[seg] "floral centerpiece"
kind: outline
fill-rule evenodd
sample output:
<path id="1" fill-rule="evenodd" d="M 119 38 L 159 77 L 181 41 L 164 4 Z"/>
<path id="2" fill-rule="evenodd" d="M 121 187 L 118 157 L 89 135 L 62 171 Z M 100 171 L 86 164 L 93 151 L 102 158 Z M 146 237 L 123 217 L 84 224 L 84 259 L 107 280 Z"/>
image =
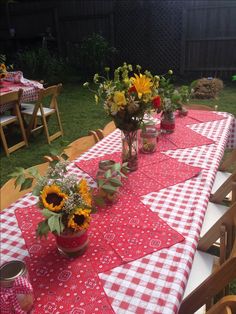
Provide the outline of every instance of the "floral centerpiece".
<path id="1" fill-rule="evenodd" d="M 166 132 L 169 133 L 173 132 L 175 127 L 175 117 L 174 113 L 177 109 L 181 115 L 186 115 L 188 111 L 184 108 L 183 104 L 189 101 L 190 95 L 190 87 L 186 85 L 183 85 L 177 88 L 171 83 L 171 77 L 174 71 L 170 70 L 166 74 L 161 76 L 160 78 L 158 92 L 160 96 L 160 101 L 159 106 L 156 106 L 157 112 L 161 112 L 162 119 L 161 120 L 161 129 Z"/>
<path id="2" fill-rule="evenodd" d="M 3 78 L 4 79 L 6 77 L 7 73 L 7 68 L 5 64 L 6 59 L 4 55 L 0 54 L 0 84 Z"/>
<path id="3" fill-rule="evenodd" d="M 95 92 L 95 98 L 96 102 L 103 101 L 105 112 L 112 118 L 119 129 L 123 131 L 122 146 L 122 161 L 127 162 L 131 171 L 137 169 L 137 131 L 143 123 L 144 114 L 155 106 L 155 103 L 159 101 L 158 91 L 159 81 L 159 76 L 154 76 L 148 71 L 141 72 L 141 66 L 137 65 L 135 71 L 133 71 L 133 66 L 125 63 L 122 66 L 115 69 L 113 77 L 110 77 L 110 69 L 105 67 L 106 77 L 98 75 L 100 74 L 95 74 L 94 79 L 94 83 L 98 85 L 98 88 Z M 88 82 L 83 85 L 88 87 Z"/>
<path id="4" fill-rule="evenodd" d="M 44 176 L 40 175 L 34 166 L 27 171 L 22 168 L 18 168 L 11 176 L 16 178 L 16 184 L 21 185 L 21 190 L 29 188 L 36 179 L 36 184 L 33 190 L 33 194 L 38 197 L 38 206 L 44 219 L 38 225 L 36 232 L 38 237 L 46 236 L 50 231 L 56 236 L 56 240 L 59 250 L 68 255 L 78 255 L 86 249 L 88 242 L 87 232 L 91 219 L 91 213 L 93 209 L 92 204 L 92 197 L 91 192 L 85 179 L 78 180 L 75 175 L 68 175 L 67 170 L 68 162 L 62 158 L 66 155 L 48 157 L 49 165 L 47 172 Z"/>

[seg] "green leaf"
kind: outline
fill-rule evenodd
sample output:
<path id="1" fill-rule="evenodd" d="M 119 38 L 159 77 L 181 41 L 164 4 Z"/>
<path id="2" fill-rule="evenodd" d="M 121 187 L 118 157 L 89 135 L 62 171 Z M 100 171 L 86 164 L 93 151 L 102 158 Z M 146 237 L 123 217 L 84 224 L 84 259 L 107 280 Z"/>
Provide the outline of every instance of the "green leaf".
<path id="1" fill-rule="evenodd" d="M 112 169 L 116 171 L 120 171 L 121 167 L 120 163 L 115 163 L 112 167 Z"/>
<path id="2" fill-rule="evenodd" d="M 49 150 L 49 151 L 52 156 L 56 156 L 60 154 L 60 149 L 53 147 L 52 146 Z"/>
<path id="3" fill-rule="evenodd" d="M 28 169 L 28 173 L 34 177 L 37 178 L 39 177 L 39 173 L 37 168 L 36 167 L 32 167 Z"/>
<path id="4" fill-rule="evenodd" d="M 40 222 L 37 227 L 36 232 L 36 236 L 41 238 L 43 236 L 47 237 L 49 231 L 50 231 L 47 220 L 43 220 L 45 221 Z"/>
<path id="5" fill-rule="evenodd" d="M 112 173 L 111 174 L 111 169 L 109 169 L 105 172 L 104 176 L 105 174 L 105 178 L 108 178 L 106 179 L 110 178 Z"/>
<path id="6" fill-rule="evenodd" d="M 18 167 L 16 167 L 14 172 L 8 175 L 8 177 L 13 177 L 11 178 L 18 177 L 20 175 L 24 174 L 24 168 Z"/>
<path id="7" fill-rule="evenodd" d="M 104 180 L 100 179 L 98 179 L 97 182 L 98 187 L 104 186 L 102 185 L 106 182 Z"/>
<path id="8" fill-rule="evenodd" d="M 117 187 L 112 186 L 107 184 L 106 184 L 104 185 L 103 185 L 102 189 L 107 192 L 116 192 L 117 191 Z"/>
<path id="9" fill-rule="evenodd" d="M 20 191 L 26 190 L 27 189 L 31 187 L 33 182 L 33 178 L 26 178 L 22 185 L 21 186 Z"/>
<path id="10" fill-rule="evenodd" d="M 60 228 L 60 232 L 63 232 L 65 228 L 65 227 L 62 221 L 62 217 L 60 217 L 59 220 Z"/>
<path id="11" fill-rule="evenodd" d="M 34 196 L 40 196 L 40 193 L 42 189 L 42 186 L 38 185 L 37 185 L 33 188 L 32 193 Z"/>
<path id="12" fill-rule="evenodd" d="M 52 216 L 60 216 L 58 214 L 51 211 L 46 208 L 45 207 L 42 211 L 42 215 L 47 218 L 50 218 Z"/>
<path id="13" fill-rule="evenodd" d="M 115 187 L 122 186 L 122 183 L 119 179 L 115 178 L 110 178 L 109 180 L 110 184 L 111 182 L 113 186 L 114 184 Z"/>
<path id="14" fill-rule="evenodd" d="M 15 183 L 15 187 L 19 185 L 20 186 L 24 183 L 25 179 L 25 175 L 23 174 L 21 175 L 20 175 L 16 178 Z"/>
<path id="15" fill-rule="evenodd" d="M 20 173 L 24 173 L 25 169 L 21 167 L 16 167 L 15 169 L 17 173 L 18 171 L 19 175 Z"/>
<path id="16" fill-rule="evenodd" d="M 60 217 L 58 214 L 57 216 L 53 215 L 54 216 L 49 217 L 47 221 L 48 221 L 48 225 L 51 232 L 57 232 L 55 233 L 60 234 L 61 229 L 60 228 L 59 216 Z"/>

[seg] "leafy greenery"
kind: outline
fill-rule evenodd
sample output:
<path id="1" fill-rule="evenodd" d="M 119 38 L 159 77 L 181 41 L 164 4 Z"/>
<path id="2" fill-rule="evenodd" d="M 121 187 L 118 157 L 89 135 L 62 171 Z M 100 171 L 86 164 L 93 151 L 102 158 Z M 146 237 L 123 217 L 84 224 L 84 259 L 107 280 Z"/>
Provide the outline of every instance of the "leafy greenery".
<path id="1" fill-rule="evenodd" d="M 95 197 L 95 201 L 98 205 L 102 205 L 107 202 L 112 202 L 115 198 L 118 192 L 119 192 L 119 188 L 123 185 L 122 181 L 122 177 L 126 179 L 126 175 L 129 171 L 129 167 L 128 169 L 127 163 L 119 164 L 121 163 L 114 163 L 109 169 L 104 172 L 102 170 L 99 176 L 99 171 L 97 177 L 98 192 Z"/>
<path id="2" fill-rule="evenodd" d="M 53 84 L 58 83 L 65 78 L 65 65 L 63 61 L 55 55 L 51 54 L 48 49 L 44 48 L 39 48 L 37 49 L 27 49 L 24 51 L 17 54 L 16 67 L 22 70 L 25 77 L 30 79 L 43 80 L 49 84 Z"/>
<path id="3" fill-rule="evenodd" d="M 93 33 L 91 36 L 83 40 L 79 51 L 80 60 L 80 66 L 82 66 L 82 68 L 87 70 L 89 74 L 100 71 L 104 68 L 105 65 L 111 63 L 111 61 L 114 56 L 117 52 L 116 48 L 110 46 L 107 40 L 99 34 Z"/>

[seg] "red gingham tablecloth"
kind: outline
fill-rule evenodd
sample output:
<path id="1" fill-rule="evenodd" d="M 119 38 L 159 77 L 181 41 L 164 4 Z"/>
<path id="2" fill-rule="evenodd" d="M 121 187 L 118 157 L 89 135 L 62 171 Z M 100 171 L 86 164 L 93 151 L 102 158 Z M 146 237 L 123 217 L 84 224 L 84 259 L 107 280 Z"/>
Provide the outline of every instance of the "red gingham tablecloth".
<path id="1" fill-rule="evenodd" d="M 231 131 L 234 119 L 231 115 L 224 113 L 218 113 L 224 115 L 225 119 L 211 122 L 191 124 L 187 127 L 215 141 L 213 144 L 184 149 L 170 150 L 164 153 L 182 162 L 191 165 L 202 167 L 203 169 L 200 175 L 184 182 L 149 194 L 142 197 L 143 203 L 149 206 L 152 211 L 157 213 L 163 220 L 185 237 L 184 241 L 173 246 L 148 255 L 144 257 L 100 274 L 104 289 L 115 312 L 121 314 L 138 313 L 149 313 L 170 314 L 177 313 L 184 293 L 198 241 L 203 220 L 214 179 Z M 34 204 L 36 200 L 32 195 L 28 194 L 1 213 L 1 263 L 14 259 L 24 259 L 28 254 L 14 214 L 15 209 Z M 116 130 L 101 141 L 76 160 L 77 161 L 98 157 L 105 154 L 121 151 L 120 131 Z M 68 168 L 79 177 L 85 176 L 92 184 L 93 180 L 88 175 L 84 173 L 72 162 Z"/>
<path id="2" fill-rule="evenodd" d="M 43 85 L 37 81 L 33 81 L 25 79 L 22 76 L 22 82 L 15 83 L 14 81 L 4 81 L 4 85 L 3 83 L 4 88 L 0 89 L 0 95 L 3 95 L 9 92 L 17 91 L 21 88 L 23 91 L 21 101 L 22 103 L 26 102 L 33 102 L 37 100 L 38 98 L 38 90 L 43 89 Z M 0 109 L 0 113 L 2 113 L 7 110 L 11 109 L 11 105 L 9 104 L 1 104 Z"/>

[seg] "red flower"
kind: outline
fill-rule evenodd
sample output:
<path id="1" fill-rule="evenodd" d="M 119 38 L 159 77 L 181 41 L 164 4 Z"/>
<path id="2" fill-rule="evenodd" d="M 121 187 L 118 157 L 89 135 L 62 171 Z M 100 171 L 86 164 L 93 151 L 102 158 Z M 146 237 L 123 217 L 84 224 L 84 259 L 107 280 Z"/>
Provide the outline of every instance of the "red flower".
<path id="1" fill-rule="evenodd" d="M 155 108 L 156 109 L 160 109 L 161 107 L 161 98 L 158 94 L 158 96 L 155 96 L 152 101 L 154 109 Z"/>
<path id="2" fill-rule="evenodd" d="M 131 86 L 133 87 L 130 87 L 128 91 L 130 94 L 133 93 L 137 93 L 135 86 Z"/>

